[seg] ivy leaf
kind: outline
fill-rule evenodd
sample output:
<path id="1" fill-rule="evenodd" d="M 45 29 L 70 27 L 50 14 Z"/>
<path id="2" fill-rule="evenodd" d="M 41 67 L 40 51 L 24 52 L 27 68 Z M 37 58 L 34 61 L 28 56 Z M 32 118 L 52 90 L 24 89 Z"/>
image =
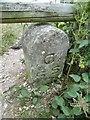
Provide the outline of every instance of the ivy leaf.
<path id="1" fill-rule="evenodd" d="M 36 97 L 32 99 L 34 100 L 32 101 L 35 106 L 38 100 Z"/>
<path id="2" fill-rule="evenodd" d="M 63 112 L 66 116 L 69 116 L 70 114 L 69 108 L 65 106 L 61 106 L 63 107 L 61 108 Z"/>
<path id="3" fill-rule="evenodd" d="M 23 97 L 25 97 L 30 98 L 30 95 L 28 90 L 24 88 L 22 88 L 21 93 Z"/>
<path id="4" fill-rule="evenodd" d="M 53 114 L 56 116 L 58 116 L 60 113 L 59 109 L 53 109 Z"/>
<path id="5" fill-rule="evenodd" d="M 55 98 L 57 105 L 62 106 L 64 103 L 64 99 L 62 97 L 56 96 L 55 97 Z"/>
<path id="6" fill-rule="evenodd" d="M 83 79 L 87 84 L 89 80 L 89 77 L 87 73 L 83 73 L 82 76 Z"/>
<path id="7" fill-rule="evenodd" d="M 45 85 L 44 85 L 40 87 L 40 91 L 43 92 L 47 91 L 49 87 Z"/>
<path id="8" fill-rule="evenodd" d="M 82 78 L 78 75 L 72 74 L 68 75 L 72 78 L 74 78 L 72 79 L 76 82 L 79 82 L 81 79 Z"/>
<path id="9" fill-rule="evenodd" d="M 76 42 L 79 44 L 79 48 L 81 48 L 88 45 L 89 44 L 89 40 L 80 40 Z"/>
<path id="10" fill-rule="evenodd" d="M 75 53 L 79 52 L 79 49 L 77 48 L 73 49 L 72 49 L 68 52 L 71 53 Z"/>

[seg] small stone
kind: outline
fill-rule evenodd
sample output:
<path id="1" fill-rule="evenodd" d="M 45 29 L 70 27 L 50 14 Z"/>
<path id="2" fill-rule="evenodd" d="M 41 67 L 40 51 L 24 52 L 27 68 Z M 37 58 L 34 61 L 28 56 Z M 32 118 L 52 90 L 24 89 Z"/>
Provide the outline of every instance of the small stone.
<path id="1" fill-rule="evenodd" d="M 12 63 L 15 64 L 15 62 Z"/>
<path id="2" fill-rule="evenodd" d="M 6 109 L 8 105 L 5 103 L 4 106 L 5 110 Z"/>
<path id="3" fill-rule="evenodd" d="M 42 54 L 45 54 L 45 51 L 42 51 Z"/>
<path id="4" fill-rule="evenodd" d="M 28 108 L 30 107 L 26 107 L 26 110 L 30 109 Z"/>
<path id="5" fill-rule="evenodd" d="M 0 79 L 4 78 L 2 77 L 4 76 L 0 75 Z"/>
<path id="6" fill-rule="evenodd" d="M 36 106 L 32 105 L 31 104 L 31 108 L 34 108 Z"/>
<path id="7" fill-rule="evenodd" d="M 26 106 L 22 107 L 25 109 L 26 109 Z"/>
<path id="8" fill-rule="evenodd" d="M 21 75 L 17 74 L 17 78 L 18 77 Z"/>
<path id="9" fill-rule="evenodd" d="M 23 79 L 25 80 L 27 78 L 24 77 Z"/>
<path id="10" fill-rule="evenodd" d="M 27 83 L 28 82 L 24 82 L 23 86 L 25 87 Z"/>

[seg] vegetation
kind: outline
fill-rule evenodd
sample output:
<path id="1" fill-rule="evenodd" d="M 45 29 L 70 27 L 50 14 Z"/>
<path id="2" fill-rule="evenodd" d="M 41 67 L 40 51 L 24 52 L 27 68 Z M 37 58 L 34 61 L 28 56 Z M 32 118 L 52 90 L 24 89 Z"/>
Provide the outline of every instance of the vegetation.
<path id="1" fill-rule="evenodd" d="M 88 12 L 88 4 L 86 3 L 82 4 L 76 3 L 77 13 L 75 16 L 75 20 L 76 19 L 75 23 L 71 22 L 63 23 L 54 23 L 55 26 L 63 30 L 68 34 L 70 43 L 70 48 L 69 48 L 62 77 L 58 80 L 50 85 L 45 85 L 38 88 L 32 88 L 28 82 L 27 80 L 23 85 L 17 86 L 15 86 L 10 89 L 12 94 L 11 93 L 11 98 L 16 100 L 20 103 L 19 106 L 18 116 L 21 117 L 47 117 L 65 118 L 66 119 L 70 118 L 75 119 L 79 118 L 84 119 L 89 117 L 90 116 L 89 105 L 90 97 L 89 99 L 90 93 L 89 87 L 90 81 L 90 72 L 89 74 L 90 68 L 90 46 L 88 37 L 90 32 L 87 28 L 89 19 Z M 56 87 L 61 83 L 59 82 L 63 83 L 62 86 Z M 14 36 L 10 34 L 11 38 Z"/>
<path id="2" fill-rule="evenodd" d="M 8 48 L 14 43 L 15 43 L 16 40 L 21 38 L 18 37 L 21 37 L 21 33 L 23 32 L 23 29 L 25 25 L 23 24 L 2 24 L 4 25 L 0 25 L 0 26 L 2 30 L 1 38 L 0 43 L 0 55 L 3 55 L 7 50 L 8 52 Z"/>
<path id="3" fill-rule="evenodd" d="M 88 22 L 89 18 L 87 10 L 88 10 L 88 4 L 86 3 L 82 4 L 77 3 L 76 5 L 77 11 L 77 15 L 75 15 L 76 22 L 74 23 L 68 23 L 61 25 L 63 24 L 56 23 L 57 28 L 61 28 L 61 26 L 63 30 L 65 30 L 69 37 L 71 46 L 68 52 L 68 56 L 66 62 L 65 68 L 63 74 L 64 78 L 65 76 L 64 82 L 63 91 L 53 98 L 54 104 L 52 101 L 52 106 L 54 111 L 57 110 L 56 115 L 54 115 L 58 117 L 59 118 L 65 117 L 63 118 L 70 117 L 74 117 L 72 118 L 80 117 L 80 115 L 87 117 L 88 117 L 89 113 L 89 92 L 90 92 L 88 88 L 89 88 L 89 82 L 90 72 L 89 74 L 90 66 L 90 48 L 89 41 L 88 37 L 89 31 L 86 27 L 88 26 Z M 66 84 L 65 82 L 66 80 Z"/>

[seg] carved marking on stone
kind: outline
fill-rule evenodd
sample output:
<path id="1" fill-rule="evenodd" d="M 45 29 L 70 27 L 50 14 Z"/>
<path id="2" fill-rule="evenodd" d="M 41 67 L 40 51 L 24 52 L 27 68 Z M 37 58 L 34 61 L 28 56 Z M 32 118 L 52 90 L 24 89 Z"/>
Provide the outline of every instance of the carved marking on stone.
<path id="1" fill-rule="evenodd" d="M 47 55 L 44 60 L 44 61 L 46 64 L 50 64 L 50 63 L 54 62 L 54 53 Z"/>

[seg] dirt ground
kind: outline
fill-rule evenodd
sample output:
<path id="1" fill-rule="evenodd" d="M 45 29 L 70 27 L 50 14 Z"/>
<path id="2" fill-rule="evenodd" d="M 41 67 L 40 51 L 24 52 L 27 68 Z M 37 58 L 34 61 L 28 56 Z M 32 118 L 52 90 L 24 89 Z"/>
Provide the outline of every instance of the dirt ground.
<path id="1" fill-rule="evenodd" d="M 5 109 L 7 108 L 7 104 L 5 102 L 5 97 L 3 100 L 3 97 L 2 97 L 5 92 L 6 91 L 11 87 L 18 82 L 19 82 L 19 78 L 23 73 L 25 70 L 25 66 L 26 65 L 22 64 L 21 60 L 24 58 L 23 51 L 22 49 L 17 50 L 9 49 L 9 51 L 4 54 L 2 55 L 4 56 L 0 56 L 0 90 L 1 96 L 0 94 L 1 98 L 0 96 L 1 100 L 0 105 L 0 117 L 3 116 L 5 116 Z"/>

